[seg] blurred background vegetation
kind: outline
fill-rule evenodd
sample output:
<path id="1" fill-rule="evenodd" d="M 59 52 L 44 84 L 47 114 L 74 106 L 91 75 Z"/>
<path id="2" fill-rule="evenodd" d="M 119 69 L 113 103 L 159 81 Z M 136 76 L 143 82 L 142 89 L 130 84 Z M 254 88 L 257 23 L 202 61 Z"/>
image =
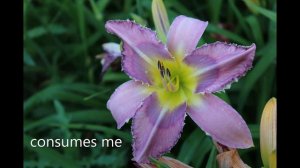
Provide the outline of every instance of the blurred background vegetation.
<path id="1" fill-rule="evenodd" d="M 149 27 L 154 28 L 151 11 L 151 0 L 24 0 L 24 45 L 23 58 L 24 82 L 23 86 L 24 114 L 24 167 L 71 167 L 132 167 L 131 157 L 132 158 L 130 124 L 126 124 L 121 130 L 116 130 L 116 124 L 106 106 L 107 100 L 116 87 L 129 79 L 120 69 L 120 63 L 116 62 L 103 77 L 100 77 L 101 68 L 100 59 L 96 59 L 96 55 L 103 53 L 102 44 L 106 42 L 121 42 L 117 38 L 107 33 L 104 28 L 105 21 L 112 19 L 133 19 Z M 268 99 L 276 95 L 276 0 L 270 0 L 174 0 L 164 0 L 168 13 L 170 22 L 178 15 L 184 15 L 208 21 L 209 25 L 199 44 L 210 43 L 218 40 L 244 45 L 257 44 L 257 51 L 253 69 L 224 93 L 217 94 L 237 109 L 250 127 L 254 141 L 255 147 L 244 150 L 238 150 L 245 163 L 252 167 L 262 167 L 259 146 L 259 123 L 263 107 Z M 216 167 L 215 157 L 216 151 L 209 137 L 204 134 L 188 116 L 186 122 L 182 136 L 177 144 L 168 155 L 194 167 L 203 167 L 212 168 Z M 123 143 L 121 148 L 103 148 L 99 146 L 95 148 L 31 148 L 29 141 L 33 138 L 94 138 L 98 139 L 107 138 L 121 138 Z"/>

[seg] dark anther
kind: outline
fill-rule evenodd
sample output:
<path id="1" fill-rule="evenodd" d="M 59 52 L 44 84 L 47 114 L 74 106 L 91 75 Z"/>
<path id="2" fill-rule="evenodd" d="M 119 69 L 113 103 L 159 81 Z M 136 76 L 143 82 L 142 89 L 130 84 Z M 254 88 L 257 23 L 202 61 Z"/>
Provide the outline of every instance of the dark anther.
<path id="1" fill-rule="evenodd" d="M 165 73 L 165 68 L 163 64 L 162 63 L 161 70 L 163 70 Z"/>
<path id="2" fill-rule="evenodd" d="M 160 75 L 163 77 L 164 77 L 166 73 L 167 73 L 165 68 L 163 64 L 163 63 L 158 60 L 158 65 L 157 63 L 158 67 L 159 71 L 160 71 Z"/>
<path id="3" fill-rule="evenodd" d="M 165 73 L 165 72 L 162 68 L 160 71 L 160 74 L 163 78 Z"/>
<path id="4" fill-rule="evenodd" d="M 161 70 L 161 63 L 158 59 L 158 69 Z"/>
<path id="5" fill-rule="evenodd" d="M 171 74 L 168 68 L 167 67 L 166 72 L 167 76 L 171 77 Z"/>

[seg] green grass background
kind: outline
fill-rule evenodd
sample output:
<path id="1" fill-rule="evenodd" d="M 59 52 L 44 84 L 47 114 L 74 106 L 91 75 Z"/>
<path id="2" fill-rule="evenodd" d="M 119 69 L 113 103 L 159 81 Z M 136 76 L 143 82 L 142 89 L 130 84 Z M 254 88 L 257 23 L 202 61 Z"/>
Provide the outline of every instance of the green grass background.
<path id="1" fill-rule="evenodd" d="M 116 87 L 129 79 L 120 69 L 118 62 L 100 79 L 101 63 L 95 56 L 103 52 L 101 45 L 106 42 L 121 42 L 117 38 L 107 33 L 104 28 L 105 21 L 112 19 L 133 19 L 149 27 L 154 28 L 151 11 L 151 0 L 24 0 L 24 46 L 23 57 L 24 83 L 23 87 L 24 131 L 24 167 L 32 168 L 55 167 L 71 168 L 78 167 L 132 167 L 132 154 L 131 145 L 130 123 L 120 130 L 116 130 L 116 124 L 106 106 L 107 100 Z M 208 21 L 209 25 L 199 44 L 210 43 L 219 40 L 245 45 L 256 44 L 257 50 L 253 69 L 224 93 L 217 94 L 237 109 L 250 127 L 254 141 L 255 147 L 239 151 L 243 161 L 252 167 L 262 167 L 259 147 L 259 124 L 262 110 L 267 100 L 276 95 L 276 0 L 188 0 L 165 0 L 164 2 L 171 22 L 177 15 L 184 15 Z M 215 160 L 216 151 L 210 139 L 187 117 L 182 136 L 176 145 L 168 155 L 194 167 L 212 168 L 217 167 Z M 123 143 L 121 148 L 103 148 L 99 146 L 95 148 L 31 148 L 29 142 L 32 138 L 98 138 L 121 138 Z"/>

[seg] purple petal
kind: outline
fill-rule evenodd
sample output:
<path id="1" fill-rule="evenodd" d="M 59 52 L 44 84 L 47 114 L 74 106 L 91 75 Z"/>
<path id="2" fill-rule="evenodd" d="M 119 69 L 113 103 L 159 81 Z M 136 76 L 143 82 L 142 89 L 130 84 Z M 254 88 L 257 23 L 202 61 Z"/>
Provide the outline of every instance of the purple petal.
<path id="1" fill-rule="evenodd" d="M 199 83 L 197 87 L 196 92 L 204 92 L 209 93 L 219 91 L 227 88 L 232 82 L 236 81 L 248 71 L 252 66 L 252 64 L 255 54 L 256 47 L 254 43 L 250 46 L 240 46 L 233 44 L 228 44 L 220 42 L 216 42 L 211 44 L 205 45 L 193 51 L 190 55 L 186 57 L 184 61 L 192 66 L 197 67 L 198 71 L 193 74 L 199 78 Z"/>
<path id="2" fill-rule="evenodd" d="M 165 108 L 160 105 L 155 94 L 153 94 L 145 100 L 143 105 L 137 110 L 136 114 L 133 119 L 132 130 L 133 135 L 134 139 L 133 148 L 134 152 L 133 153 L 135 161 L 141 163 L 148 163 L 148 157 L 154 157 L 156 158 L 160 156 L 164 153 L 170 151 L 172 147 L 176 144 L 179 138 L 184 125 L 184 121 L 186 105 L 184 104 L 176 108 L 172 111 Z"/>
<path id="3" fill-rule="evenodd" d="M 206 94 L 202 96 L 201 95 L 201 99 L 198 104 L 190 106 L 187 111 L 188 114 L 196 124 L 214 139 L 220 143 L 225 145 L 231 148 L 248 148 L 253 146 L 253 143 L 250 131 L 245 122 L 242 118 L 232 107 L 222 100 L 215 96 L 211 94 Z"/>
<path id="4" fill-rule="evenodd" d="M 204 22 L 200 20 L 184 16 L 177 16 L 171 25 L 167 36 L 167 46 L 172 55 L 177 56 L 181 56 L 183 57 L 192 52 L 196 47 L 200 39 L 208 24 L 208 22 Z"/>
<path id="5" fill-rule="evenodd" d="M 121 52 L 120 45 L 116 43 L 110 42 L 108 43 L 104 43 L 102 46 L 103 50 L 108 54 L 114 57 L 119 57 L 121 56 Z"/>
<path id="6" fill-rule="evenodd" d="M 121 54 L 120 45 L 116 43 L 112 43 L 112 42 L 110 43 L 104 43 L 102 46 L 102 47 L 106 53 L 105 52 L 104 56 L 101 61 L 102 66 L 102 70 L 101 74 L 102 74 L 110 67 L 111 63 L 113 63 L 117 58 L 121 57 Z"/>
<path id="7" fill-rule="evenodd" d="M 124 55 L 122 63 L 123 68 L 126 73 L 133 78 L 147 83 L 151 83 L 151 78 L 149 77 L 148 70 L 149 68 L 153 68 L 157 66 L 157 60 L 171 59 L 170 55 L 163 44 L 160 42 L 158 40 L 155 33 L 149 29 L 141 26 L 131 21 L 108 21 L 105 26 L 107 31 L 111 33 L 115 34 L 123 40 L 123 50 L 122 54 Z"/>
<path id="8" fill-rule="evenodd" d="M 150 95 L 150 93 L 145 90 L 145 86 L 142 85 L 141 82 L 136 82 L 132 80 L 127 82 L 126 82 L 117 88 L 115 91 L 111 96 L 107 103 L 107 107 L 111 112 L 115 120 L 116 120 L 118 129 L 120 129 L 129 119 L 133 117 L 137 109 L 141 106 L 144 99 Z"/>
<path id="9" fill-rule="evenodd" d="M 104 58 L 101 59 L 102 70 L 101 71 L 101 75 L 103 75 L 114 61 L 118 58 L 114 57 L 113 56 L 106 53 L 105 53 L 100 56 Z"/>

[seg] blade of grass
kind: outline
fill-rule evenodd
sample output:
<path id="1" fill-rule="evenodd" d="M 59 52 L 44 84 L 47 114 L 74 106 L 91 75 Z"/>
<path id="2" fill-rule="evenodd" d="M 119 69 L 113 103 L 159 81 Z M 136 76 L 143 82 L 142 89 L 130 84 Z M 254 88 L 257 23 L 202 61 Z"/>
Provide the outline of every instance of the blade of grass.
<path id="1" fill-rule="evenodd" d="M 216 168 L 217 167 L 216 164 L 217 166 L 216 161 L 216 154 L 217 156 L 216 148 L 214 147 L 212 148 L 211 149 L 211 150 L 208 161 L 207 160 L 206 168 Z"/>
<path id="2" fill-rule="evenodd" d="M 96 110 L 90 109 L 92 110 L 85 110 L 70 112 L 67 114 L 71 120 L 72 123 L 114 123 L 114 119 L 113 119 L 111 114 L 109 111 L 105 110 Z"/>
<path id="3" fill-rule="evenodd" d="M 94 93 L 98 91 L 96 87 L 92 85 L 76 83 L 72 83 L 74 84 L 54 84 L 47 87 L 37 92 L 33 95 L 25 100 L 23 104 L 24 113 L 26 114 L 35 106 L 41 103 L 44 103 L 55 99 L 67 101 L 72 102 L 79 102 L 82 104 L 90 105 L 93 106 L 98 107 L 99 103 L 99 102 L 93 99 L 87 100 L 89 101 L 84 101 L 84 97 L 86 97 L 86 95 L 80 95 L 83 94 L 89 94 Z"/>
<path id="4" fill-rule="evenodd" d="M 98 20 L 102 20 L 103 18 L 103 16 L 101 12 L 100 14 L 100 10 L 99 10 L 97 5 L 96 4 L 94 0 L 89 0 L 91 6 L 96 19 Z"/>
<path id="5" fill-rule="evenodd" d="M 259 133 L 259 129 L 260 129 L 258 124 L 249 124 L 248 126 L 251 132 L 253 138 L 255 139 L 259 139 L 259 135 L 260 137 Z"/>
<path id="6" fill-rule="evenodd" d="M 70 112 L 66 114 L 68 119 L 70 119 L 70 123 L 99 123 L 103 124 L 108 123 L 114 123 L 114 119 L 113 119 L 111 114 L 107 111 L 102 111 L 96 110 L 90 109 L 92 110 L 85 110 Z M 26 123 L 24 126 L 24 132 L 27 132 L 36 128 L 40 127 L 46 127 L 51 124 L 57 123 L 58 119 L 58 116 L 56 115 L 52 115 L 36 120 L 33 122 L 26 121 Z"/>
<path id="7" fill-rule="evenodd" d="M 29 53 L 24 49 L 23 54 L 23 60 L 24 64 L 28 65 L 29 66 L 36 66 L 36 65 L 35 61 L 34 61 Z"/>
<path id="8" fill-rule="evenodd" d="M 53 115 L 46 117 L 39 120 L 35 120 L 34 122 L 27 122 L 25 121 L 26 124 L 24 126 L 24 132 L 27 132 L 36 128 L 41 127 L 47 127 L 48 124 L 55 123 L 57 120 L 57 115 Z"/>
<path id="9" fill-rule="evenodd" d="M 202 141 L 200 145 L 199 147 L 198 145 L 197 151 L 201 151 L 201 154 L 196 153 L 194 157 L 193 162 L 195 166 L 196 167 L 200 167 L 202 165 L 205 158 L 211 149 L 212 148 L 214 147 L 210 138 L 206 136 Z"/>
<path id="10" fill-rule="evenodd" d="M 29 38 L 26 38 L 25 42 L 25 46 L 26 48 L 29 47 L 33 49 L 31 50 L 34 50 L 43 62 L 44 64 L 45 67 L 46 65 L 45 69 L 49 69 L 51 68 L 50 63 L 48 59 L 46 54 L 45 53 L 43 48 L 37 43 L 33 40 Z"/>
<path id="11" fill-rule="evenodd" d="M 62 106 L 61 102 L 55 99 L 53 102 L 55 110 L 56 110 L 57 114 L 57 118 L 58 122 L 62 124 L 62 127 L 61 128 L 64 133 L 64 138 L 70 138 L 71 136 L 70 130 L 65 126 L 69 124 L 70 120 L 66 115 L 65 113 L 65 109 L 63 105 Z"/>
<path id="12" fill-rule="evenodd" d="M 182 145 L 180 149 L 180 151 L 177 158 L 181 161 L 187 164 L 191 163 L 191 162 L 193 159 L 198 150 L 198 148 L 197 148 L 202 141 L 205 135 L 198 129 L 195 129 L 191 134 L 190 136 L 186 138 L 186 139 Z M 196 139 L 198 140 L 195 140 Z"/>
<path id="13" fill-rule="evenodd" d="M 122 73 L 114 73 L 110 71 L 108 71 L 103 77 L 102 82 L 124 82 L 130 80 L 130 79 L 126 74 Z"/>
<path id="14" fill-rule="evenodd" d="M 102 1 L 97 1 L 96 3 L 97 9 L 98 7 L 99 12 L 103 12 L 105 8 L 106 8 L 110 1 L 108 0 L 100 0 Z"/>
<path id="15" fill-rule="evenodd" d="M 130 15 L 133 20 L 137 23 L 144 26 L 147 26 L 147 20 L 144 19 L 140 16 L 134 13 L 131 13 Z"/>
<path id="16" fill-rule="evenodd" d="M 260 121 L 262 112 L 264 107 L 266 103 L 272 96 L 271 91 L 272 93 L 273 88 L 273 84 L 275 83 L 274 79 L 276 74 L 274 69 L 270 67 L 266 74 L 269 74 L 265 76 L 264 76 L 261 82 L 261 86 L 260 91 L 261 89 L 261 96 L 260 94 L 257 108 L 257 117 L 256 121 L 259 123 Z"/>
<path id="17" fill-rule="evenodd" d="M 255 16 L 252 15 L 248 17 L 247 16 L 246 20 L 251 28 L 252 34 L 258 47 L 263 46 L 263 35 L 262 33 L 260 24 L 258 20 Z"/>
<path id="18" fill-rule="evenodd" d="M 238 20 L 238 22 L 241 26 L 243 30 L 248 38 L 249 39 L 251 37 L 249 33 L 247 33 L 251 31 L 250 30 L 248 26 L 246 24 L 244 17 L 238 9 L 236 5 L 235 4 L 234 0 L 229 0 L 228 3 L 229 6 L 237 18 Z"/>
<path id="19" fill-rule="evenodd" d="M 182 15 L 190 16 L 191 17 L 195 17 L 194 13 L 183 5 L 181 2 L 177 1 L 165 1 L 165 5 L 168 12 L 168 8 L 172 8 L 175 9 L 176 13 L 177 11 L 177 15 L 181 14 Z M 169 11 L 168 14 L 169 16 Z M 170 21 L 172 21 L 171 19 Z"/>
<path id="20" fill-rule="evenodd" d="M 163 163 L 158 160 L 154 158 L 150 157 L 150 159 L 151 163 L 157 167 L 158 168 L 170 168 L 167 164 Z"/>
<path id="21" fill-rule="evenodd" d="M 103 91 L 95 93 L 89 96 L 84 98 L 83 100 L 85 101 L 98 97 L 100 97 L 109 92 L 109 90 L 103 90 Z"/>
<path id="22" fill-rule="evenodd" d="M 128 133 L 122 132 L 124 131 L 119 131 L 115 129 L 103 126 L 98 125 L 84 124 L 70 124 L 65 126 L 69 128 L 70 129 L 80 129 L 94 131 L 100 131 L 109 134 L 114 135 L 118 137 L 123 138 L 123 140 L 128 141 L 126 142 L 131 142 L 131 135 Z M 48 125 L 51 126 L 56 127 L 60 127 L 63 125 L 53 124 Z"/>
<path id="23" fill-rule="evenodd" d="M 249 41 L 238 35 L 234 33 L 218 27 L 214 24 L 209 24 L 206 30 L 211 33 L 214 33 L 222 35 L 226 37 L 235 42 L 239 43 L 243 45 L 249 45 L 250 43 Z"/>
<path id="24" fill-rule="evenodd" d="M 276 22 L 277 18 L 277 16 L 275 12 L 271 11 L 256 5 L 255 3 L 251 2 L 251 0 L 244 0 L 244 1 L 248 7 L 254 11 L 255 11 L 270 19 L 271 21 Z"/>
<path id="25" fill-rule="evenodd" d="M 56 24 L 49 24 L 48 26 L 47 24 L 47 29 L 43 26 L 39 26 L 31 29 L 26 32 L 27 33 L 27 37 L 31 38 L 32 39 L 40 37 L 47 34 L 48 33 L 55 34 L 53 35 L 58 35 L 62 34 L 67 33 L 67 28 L 64 27 L 64 26 Z"/>
<path id="26" fill-rule="evenodd" d="M 209 10 L 211 17 L 212 22 L 215 23 L 219 23 L 220 14 L 222 6 L 222 4 L 223 0 L 209 0 L 208 3 Z"/>
<path id="27" fill-rule="evenodd" d="M 59 165 L 65 168 L 74 168 L 79 167 L 77 161 L 75 160 L 73 160 L 61 154 L 55 150 L 50 148 L 47 148 L 31 147 L 30 142 L 33 138 L 27 135 L 24 135 L 24 141 L 23 143 L 25 147 L 26 148 L 37 153 L 39 157 L 44 158 L 49 161 L 52 162 L 53 165 Z"/>
<path id="28" fill-rule="evenodd" d="M 126 0 L 124 5 L 123 10 L 124 12 L 129 13 L 132 6 L 132 0 Z"/>
<path id="29" fill-rule="evenodd" d="M 88 55 L 88 53 L 86 36 L 87 38 L 86 33 L 86 29 L 85 24 L 86 26 L 84 12 L 84 7 L 85 7 L 83 3 L 85 1 L 81 0 L 77 0 L 76 2 L 77 10 L 78 23 L 80 35 L 83 45 L 84 51 L 86 58 Z"/>

